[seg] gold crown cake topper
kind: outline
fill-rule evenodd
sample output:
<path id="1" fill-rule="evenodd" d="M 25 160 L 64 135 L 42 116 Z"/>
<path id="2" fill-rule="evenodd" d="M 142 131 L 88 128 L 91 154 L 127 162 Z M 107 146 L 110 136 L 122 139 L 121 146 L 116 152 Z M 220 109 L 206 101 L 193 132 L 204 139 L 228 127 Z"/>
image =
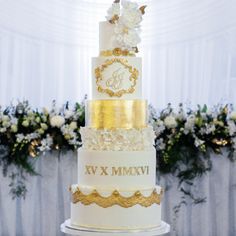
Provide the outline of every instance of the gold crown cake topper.
<path id="1" fill-rule="evenodd" d="M 124 51 L 134 52 L 137 53 L 139 48 L 137 46 L 141 41 L 139 33 L 140 31 L 140 24 L 142 21 L 142 17 L 145 13 L 146 5 L 139 7 L 137 3 L 126 0 L 115 0 L 110 8 L 108 9 L 106 18 L 108 22 L 115 25 L 114 32 L 113 43 Z"/>

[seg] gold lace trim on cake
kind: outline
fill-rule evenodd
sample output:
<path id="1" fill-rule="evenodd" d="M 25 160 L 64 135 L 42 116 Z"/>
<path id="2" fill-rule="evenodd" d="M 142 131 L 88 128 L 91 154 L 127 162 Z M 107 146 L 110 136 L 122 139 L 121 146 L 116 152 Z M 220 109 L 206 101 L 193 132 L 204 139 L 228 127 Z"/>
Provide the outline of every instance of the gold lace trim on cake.
<path id="1" fill-rule="evenodd" d="M 115 48 L 112 50 L 105 50 L 100 52 L 100 56 L 108 57 L 111 56 L 130 56 L 135 57 L 135 53 L 131 51 L 125 50 L 120 49 L 122 48 Z"/>
<path id="2" fill-rule="evenodd" d="M 94 203 L 98 205 L 103 208 L 106 208 L 111 207 L 114 205 L 118 205 L 124 208 L 128 208 L 133 206 L 135 205 L 139 205 L 143 207 L 148 207 L 154 204 L 156 204 L 160 205 L 163 192 L 163 190 L 158 194 L 156 190 L 157 189 L 154 189 L 150 196 L 145 196 L 140 192 L 142 191 L 136 191 L 133 195 L 129 197 L 125 197 L 120 194 L 117 190 L 113 191 L 111 195 L 107 197 L 101 196 L 98 192 L 97 190 L 93 190 L 90 194 L 87 195 L 82 192 L 78 187 L 77 191 L 72 194 L 72 201 L 74 204 L 79 202 L 83 204 L 84 205 L 90 205 Z"/>

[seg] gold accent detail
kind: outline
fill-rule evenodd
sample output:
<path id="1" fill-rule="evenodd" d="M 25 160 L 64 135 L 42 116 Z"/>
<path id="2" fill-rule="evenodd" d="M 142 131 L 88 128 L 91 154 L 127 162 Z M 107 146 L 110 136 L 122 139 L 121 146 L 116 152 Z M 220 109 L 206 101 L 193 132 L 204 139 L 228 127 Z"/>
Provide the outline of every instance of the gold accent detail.
<path id="1" fill-rule="evenodd" d="M 108 50 L 102 51 L 100 52 L 100 56 L 108 57 L 111 56 L 128 56 L 135 57 L 135 53 L 131 51 L 125 50 L 120 49 L 122 48 L 115 48 L 112 50 Z"/>
<path id="2" fill-rule="evenodd" d="M 139 9 L 141 12 L 143 16 L 145 13 L 145 8 L 148 6 L 145 5 L 143 7 L 142 5 Z"/>
<path id="3" fill-rule="evenodd" d="M 117 190 L 113 191 L 111 195 L 107 197 L 104 197 L 99 194 L 97 190 L 93 190 L 90 194 L 87 195 L 82 192 L 78 187 L 77 191 L 72 194 L 72 202 L 75 204 L 79 202 L 80 202 L 84 205 L 87 205 L 96 204 L 103 208 L 106 208 L 111 207 L 114 205 L 118 205 L 124 208 L 128 208 L 133 206 L 135 205 L 139 205 L 143 207 L 149 207 L 154 204 L 156 204 L 160 205 L 163 192 L 163 190 L 162 189 L 159 195 L 156 190 L 155 188 L 152 193 L 147 197 L 142 194 L 141 191 L 136 191 L 133 195 L 129 197 L 125 197 L 120 194 Z"/>
<path id="4" fill-rule="evenodd" d="M 102 93 L 106 93 L 111 97 L 120 97 L 124 94 L 132 94 L 135 90 L 135 88 L 139 74 L 139 71 L 135 68 L 129 65 L 127 60 L 119 58 L 113 58 L 105 61 L 105 62 L 101 67 L 97 67 L 95 70 L 95 76 L 96 80 L 97 90 Z M 131 84 L 130 88 L 126 90 L 124 89 L 118 90 L 120 91 L 115 92 L 107 88 L 104 88 L 100 85 L 99 84 L 103 79 L 103 75 L 104 70 L 114 63 L 120 63 L 126 70 L 127 68 L 130 74 L 129 80 L 130 80 L 132 84 Z"/>
<path id="5" fill-rule="evenodd" d="M 114 15 L 112 18 L 112 19 L 109 20 L 109 23 L 114 24 L 119 20 L 119 16 L 118 15 Z"/>
<path id="6" fill-rule="evenodd" d="M 91 100 L 87 102 L 86 116 L 87 118 L 86 125 L 93 128 L 100 129 L 108 129 L 125 128 L 129 129 L 134 128 L 138 129 L 147 127 L 147 104 L 146 100 Z"/>
<path id="7" fill-rule="evenodd" d="M 217 145 L 220 146 L 225 146 L 229 143 L 228 142 L 226 139 L 218 139 L 216 138 L 212 140 L 212 143 Z"/>

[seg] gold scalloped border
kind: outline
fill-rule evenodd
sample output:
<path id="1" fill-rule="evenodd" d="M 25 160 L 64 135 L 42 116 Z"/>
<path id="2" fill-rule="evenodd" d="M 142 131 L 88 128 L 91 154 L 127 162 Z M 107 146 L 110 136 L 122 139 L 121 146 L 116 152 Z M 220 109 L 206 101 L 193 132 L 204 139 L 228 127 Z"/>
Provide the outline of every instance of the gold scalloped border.
<path id="1" fill-rule="evenodd" d="M 139 71 L 135 68 L 129 65 L 127 60 L 120 58 L 112 58 L 114 59 L 109 59 L 105 61 L 105 62 L 101 67 L 97 67 L 95 70 L 95 75 L 97 88 L 98 92 L 102 93 L 106 93 L 111 97 L 120 97 L 124 94 L 132 94 L 135 90 L 135 88 L 139 74 Z M 119 63 L 129 70 L 130 74 L 129 80 L 133 83 L 132 84 L 130 88 L 126 90 L 124 89 L 120 90 L 117 92 L 111 91 L 113 90 L 103 88 L 100 84 L 99 86 L 99 82 L 103 80 L 102 74 L 104 70 L 108 67 L 114 63 Z"/>
<path id="2" fill-rule="evenodd" d="M 78 187 L 77 190 L 73 193 L 72 194 L 72 202 L 75 204 L 79 202 L 83 204 L 84 205 L 90 205 L 94 203 L 103 208 L 106 208 L 111 207 L 115 205 L 118 205 L 124 208 L 129 208 L 135 205 L 139 205 L 143 207 L 149 207 L 154 204 L 156 204 L 160 205 L 162 196 L 163 194 L 163 189 L 160 190 L 162 191 L 158 194 L 155 188 L 152 193 L 148 196 L 147 197 L 142 194 L 141 191 L 136 191 L 133 195 L 129 197 L 125 197 L 120 194 L 117 190 L 113 191 L 111 195 L 107 197 L 105 197 L 101 196 L 99 192 L 95 189 L 89 194 L 87 195 L 82 192 Z"/>

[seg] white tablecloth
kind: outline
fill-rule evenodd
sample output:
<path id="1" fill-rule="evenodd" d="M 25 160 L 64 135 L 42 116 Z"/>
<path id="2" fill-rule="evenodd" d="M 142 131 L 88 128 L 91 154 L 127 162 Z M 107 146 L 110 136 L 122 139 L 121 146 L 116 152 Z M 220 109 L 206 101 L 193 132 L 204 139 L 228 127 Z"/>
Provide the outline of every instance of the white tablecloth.
<path id="1" fill-rule="evenodd" d="M 63 154 L 62 153 L 58 159 L 58 155 L 55 151 L 54 153 L 48 153 L 44 156 L 40 156 L 36 164 L 36 169 L 42 175 L 37 177 L 29 177 L 27 185 L 28 191 L 26 199 L 20 199 L 12 200 L 9 194 L 9 180 L 5 178 L 0 174 L 0 236 L 46 236 L 63 235 L 60 231 L 60 224 L 66 219 L 70 217 L 70 195 L 68 190 L 70 183 L 76 183 L 77 175 L 77 162 L 76 153 L 70 152 Z M 162 218 L 172 226 L 172 232 L 168 235 L 189 236 L 236 236 L 236 164 L 229 161 L 226 156 L 228 154 L 216 155 L 212 153 L 213 167 L 212 171 L 195 181 L 194 194 L 196 196 L 206 197 L 206 203 L 195 205 L 191 203 L 191 200 L 182 198 L 183 196 L 178 189 L 177 180 L 171 176 L 165 176 L 165 178 L 161 178 L 161 183 L 166 189 L 162 206 Z M 185 201 L 176 215 L 174 209 L 181 201 Z"/>

